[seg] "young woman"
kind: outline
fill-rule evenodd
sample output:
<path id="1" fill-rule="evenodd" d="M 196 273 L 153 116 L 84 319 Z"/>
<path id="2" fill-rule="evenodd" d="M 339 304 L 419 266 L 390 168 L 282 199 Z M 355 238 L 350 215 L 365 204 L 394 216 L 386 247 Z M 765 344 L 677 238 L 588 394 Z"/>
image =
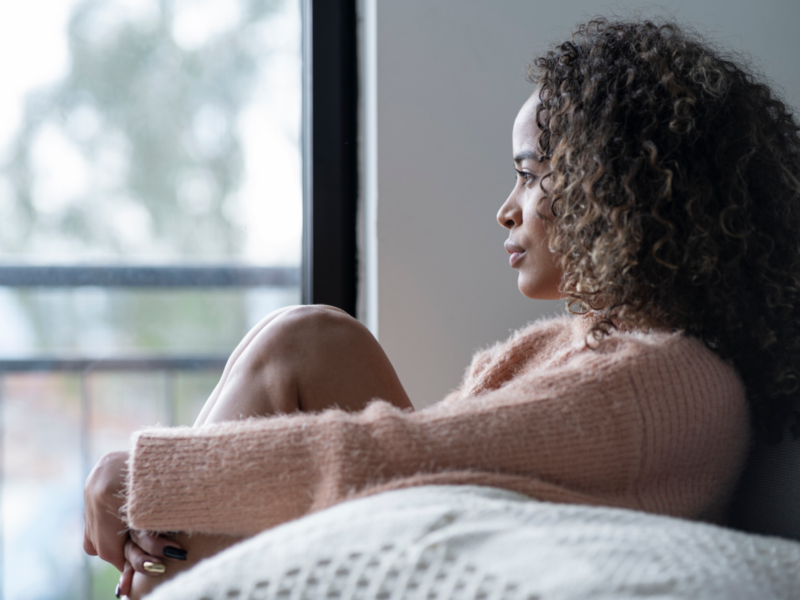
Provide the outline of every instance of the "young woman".
<path id="1" fill-rule="evenodd" d="M 512 140 L 517 183 L 498 214 L 521 292 L 530 298 L 566 298 L 574 316 L 536 322 L 475 357 L 460 388 L 437 405 L 415 413 L 384 352 L 363 326 L 343 313 L 328 307 L 294 307 L 271 314 L 247 336 L 234 353 L 194 428 L 150 429 L 138 434 L 133 452 L 108 454 L 96 467 L 86 483 L 86 549 L 122 569 L 121 592 L 135 597 L 170 575 L 242 538 L 354 497 L 408 486 L 475 484 L 515 490 L 541 500 L 616 506 L 693 519 L 722 520 L 747 452 L 751 426 L 773 432 L 786 420 L 781 401 L 798 390 L 800 344 L 800 128 L 784 103 L 738 64 L 671 25 L 596 20 L 579 27 L 572 38 L 531 63 L 530 78 L 537 88 L 515 119 Z"/>

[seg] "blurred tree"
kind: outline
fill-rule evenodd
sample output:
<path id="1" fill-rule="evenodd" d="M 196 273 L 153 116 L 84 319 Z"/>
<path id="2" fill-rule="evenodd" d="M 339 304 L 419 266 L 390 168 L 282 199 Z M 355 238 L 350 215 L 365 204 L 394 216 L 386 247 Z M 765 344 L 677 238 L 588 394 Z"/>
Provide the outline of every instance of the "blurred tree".
<path id="1" fill-rule="evenodd" d="M 79 0 L 72 9 L 67 32 L 69 64 L 62 80 L 27 95 L 23 117 L 0 171 L 13 195 L 12 212 L 0 220 L 0 254 L 10 257 L 49 262 L 119 261 L 124 263 L 233 262 L 239 257 L 244 238 L 236 192 L 243 181 L 244 163 L 240 118 L 263 79 L 272 47 L 261 27 L 285 7 L 287 0 L 149 0 Z M 17 293 L 39 347 L 48 351 L 103 351 L 114 348 L 166 351 L 179 347 L 212 352 L 231 348 L 248 325 L 244 295 L 231 292 L 108 292 L 94 310 L 81 309 L 81 292 L 21 292 Z"/>
<path id="2" fill-rule="evenodd" d="M 116 0 L 85 0 L 76 5 L 68 26 L 69 70 L 64 80 L 29 95 L 23 120 L 3 173 L 15 194 L 17 219 L 7 224 L 0 240 L 1 251 L 12 254 L 43 255 L 65 252 L 91 258 L 123 257 L 129 260 L 215 259 L 236 258 L 243 239 L 228 201 L 233 203 L 242 178 L 243 160 L 238 120 L 241 109 L 246 106 L 267 56 L 268 46 L 259 39 L 257 25 L 273 13 L 279 0 L 240 0 L 230 26 L 184 48 L 176 40 L 176 22 L 192 11 L 201 15 L 208 2 L 179 3 L 174 0 L 158 0 L 145 15 L 132 15 Z M 63 189 L 65 176 L 56 168 L 62 182 L 49 185 L 46 161 L 59 151 L 73 169 L 77 189 Z"/>

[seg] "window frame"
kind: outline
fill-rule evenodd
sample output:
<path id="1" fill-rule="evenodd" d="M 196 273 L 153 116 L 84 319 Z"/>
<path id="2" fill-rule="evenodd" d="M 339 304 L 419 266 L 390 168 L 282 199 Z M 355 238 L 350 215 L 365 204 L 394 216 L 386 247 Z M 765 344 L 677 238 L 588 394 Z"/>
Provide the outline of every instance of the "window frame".
<path id="1" fill-rule="evenodd" d="M 338 307 L 355 317 L 358 285 L 357 218 L 359 183 L 358 158 L 359 154 L 357 20 L 356 0 L 302 0 L 303 34 L 304 103 L 303 112 L 303 173 L 304 219 L 302 276 L 303 302 L 307 304 L 326 304 Z"/>

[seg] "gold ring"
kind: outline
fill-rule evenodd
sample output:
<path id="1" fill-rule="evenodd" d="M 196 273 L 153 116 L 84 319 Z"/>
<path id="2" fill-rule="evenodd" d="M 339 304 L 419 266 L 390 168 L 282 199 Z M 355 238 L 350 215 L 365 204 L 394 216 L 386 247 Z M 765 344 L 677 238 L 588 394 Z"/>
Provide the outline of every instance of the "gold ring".
<path id="1" fill-rule="evenodd" d="M 157 563 L 150 561 L 144 561 L 143 566 L 144 570 L 150 573 L 154 573 L 161 574 L 165 573 L 166 569 L 165 565 Z"/>

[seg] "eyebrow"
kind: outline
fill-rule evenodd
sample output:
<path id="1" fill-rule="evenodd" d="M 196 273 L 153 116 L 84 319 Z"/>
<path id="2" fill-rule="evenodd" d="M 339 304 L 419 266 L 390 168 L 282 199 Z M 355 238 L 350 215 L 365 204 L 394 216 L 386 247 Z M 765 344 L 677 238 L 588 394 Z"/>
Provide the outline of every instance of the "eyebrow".
<path id="1" fill-rule="evenodd" d="M 519 153 L 514 156 L 514 162 L 519 163 L 525 160 L 533 160 L 537 162 L 542 162 L 542 158 L 539 154 L 532 150 L 528 150 Z"/>

